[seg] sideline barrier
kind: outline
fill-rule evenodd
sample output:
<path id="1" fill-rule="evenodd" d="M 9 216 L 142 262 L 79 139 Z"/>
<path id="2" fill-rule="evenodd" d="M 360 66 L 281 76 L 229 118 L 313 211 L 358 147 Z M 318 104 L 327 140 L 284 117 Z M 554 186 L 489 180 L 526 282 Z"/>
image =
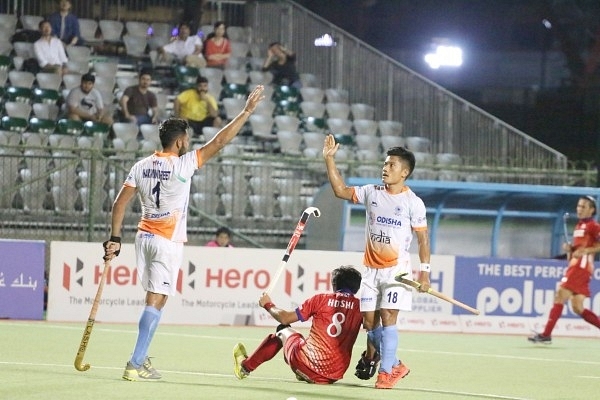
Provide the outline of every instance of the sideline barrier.
<path id="1" fill-rule="evenodd" d="M 432 266 L 431 283 L 435 289 L 479 309 L 483 315 L 475 316 L 460 308 L 427 294 L 414 295 L 413 312 L 400 313 L 398 325 L 401 329 L 419 331 L 528 334 L 533 330 L 541 331 L 551 305 L 554 289 L 564 266 L 564 261 L 551 260 L 474 258 L 433 255 L 431 262 Z M 269 285 L 281 258 L 281 249 L 212 248 L 186 246 L 184 253 L 184 264 L 176 284 L 177 295 L 169 298 L 162 322 L 174 324 L 231 325 L 257 325 L 274 326 L 275 322 L 257 303 L 259 296 Z M 102 249 L 99 243 L 52 242 L 48 312 L 47 319 L 53 321 L 86 321 L 102 270 Z M 296 250 L 271 295 L 278 307 L 293 309 L 312 294 L 330 290 L 330 272 L 334 267 L 346 264 L 361 266 L 362 253 L 306 250 Z M 106 282 L 102 301 L 96 318 L 97 322 L 114 322 L 137 323 L 140 311 L 144 304 L 144 293 L 136 277 L 134 244 L 123 244 L 121 255 L 114 260 Z M 572 313 L 568 306 L 555 331 L 555 335 L 600 337 L 600 332 Z M 592 284 L 593 299 L 590 306 L 596 314 L 600 312 L 600 269 L 597 269 Z M 413 254 L 413 265 L 419 265 L 417 256 Z"/>
<path id="2" fill-rule="evenodd" d="M 0 259 L 0 318 L 42 320 L 43 316 L 45 280 L 44 276 L 45 256 L 45 241 L 0 240 L 0 253 L 6 255 Z"/>

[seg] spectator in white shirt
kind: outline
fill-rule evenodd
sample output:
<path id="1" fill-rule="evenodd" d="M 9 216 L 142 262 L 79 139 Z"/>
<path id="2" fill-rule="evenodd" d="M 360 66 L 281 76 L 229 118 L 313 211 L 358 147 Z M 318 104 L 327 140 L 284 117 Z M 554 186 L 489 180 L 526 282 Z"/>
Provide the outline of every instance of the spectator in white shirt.
<path id="1" fill-rule="evenodd" d="M 186 23 L 181 23 L 178 28 L 178 36 L 170 43 L 158 49 L 161 61 L 171 62 L 174 57 L 178 62 L 184 65 L 198 68 L 206 66 L 206 61 L 202 54 L 202 40 L 196 35 L 190 36 L 191 31 L 189 25 Z"/>
<path id="2" fill-rule="evenodd" d="M 52 28 L 50 22 L 46 20 L 44 20 L 39 23 L 39 27 L 41 34 L 41 38 L 34 43 L 34 50 L 37 61 L 42 71 L 57 73 L 62 75 L 66 73 L 67 71 L 66 65 L 68 61 L 63 45 L 60 39 L 52 36 Z"/>

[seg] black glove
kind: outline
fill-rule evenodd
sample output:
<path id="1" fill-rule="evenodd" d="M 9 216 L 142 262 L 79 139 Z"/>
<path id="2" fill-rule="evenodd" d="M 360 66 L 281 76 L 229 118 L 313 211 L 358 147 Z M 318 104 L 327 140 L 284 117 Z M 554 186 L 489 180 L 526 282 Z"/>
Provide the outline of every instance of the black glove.
<path id="1" fill-rule="evenodd" d="M 105 254 L 103 258 L 106 262 L 109 258 L 107 252 L 109 248 L 109 243 L 114 243 L 118 244 L 118 249 L 113 252 L 114 256 L 118 256 L 120 254 L 121 242 L 121 237 L 113 236 L 112 235 L 108 241 L 103 242 L 103 247 L 105 251 Z"/>

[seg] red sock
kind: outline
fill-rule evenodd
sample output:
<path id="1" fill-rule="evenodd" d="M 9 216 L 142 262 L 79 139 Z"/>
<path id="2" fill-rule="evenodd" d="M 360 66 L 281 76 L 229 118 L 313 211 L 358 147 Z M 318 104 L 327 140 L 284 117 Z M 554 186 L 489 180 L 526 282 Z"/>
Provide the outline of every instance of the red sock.
<path id="1" fill-rule="evenodd" d="M 279 351 L 283 347 L 281 341 L 273 334 L 269 334 L 251 355 L 247 359 L 242 362 L 242 366 L 249 372 L 254 371 L 258 366 L 267 361 L 273 358 Z"/>
<path id="2" fill-rule="evenodd" d="M 546 326 L 544 331 L 542 334 L 542 336 L 550 337 L 554 328 L 556 323 L 560 317 L 562 313 L 564 305 L 562 304 L 557 304 L 555 303 L 552 308 L 550 312 Z"/>
<path id="3" fill-rule="evenodd" d="M 590 310 L 588 309 L 583 309 L 585 310 L 581 313 L 581 317 L 587 322 L 597 327 L 598 328 L 600 328 L 600 318 Z"/>

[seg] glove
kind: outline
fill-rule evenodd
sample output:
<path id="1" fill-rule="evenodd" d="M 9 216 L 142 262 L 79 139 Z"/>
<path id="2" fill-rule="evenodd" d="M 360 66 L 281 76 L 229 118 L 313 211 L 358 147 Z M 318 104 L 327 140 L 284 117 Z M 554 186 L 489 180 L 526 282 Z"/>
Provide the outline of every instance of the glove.
<path id="1" fill-rule="evenodd" d="M 111 236 L 108 241 L 103 242 L 103 246 L 105 253 L 103 259 L 106 261 L 110 260 L 120 254 L 121 242 L 121 237 Z"/>

